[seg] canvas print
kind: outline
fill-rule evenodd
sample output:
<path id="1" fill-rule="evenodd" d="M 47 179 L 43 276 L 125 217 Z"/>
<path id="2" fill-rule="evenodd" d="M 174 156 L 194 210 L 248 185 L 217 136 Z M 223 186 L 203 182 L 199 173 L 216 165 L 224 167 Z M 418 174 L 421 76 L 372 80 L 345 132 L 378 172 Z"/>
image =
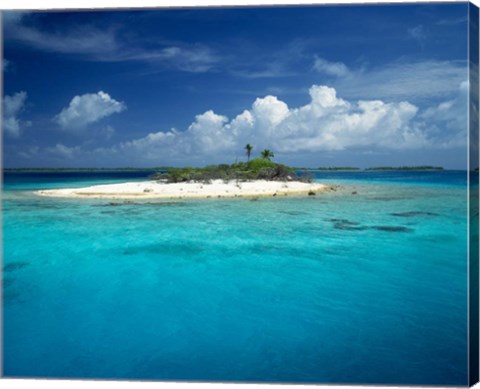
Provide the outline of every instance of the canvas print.
<path id="1" fill-rule="evenodd" d="M 478 381 L 478 8 L 469 2 L 407 4 L 217 7 L 2 12 L 3 74 L 2 113 L 2 375 L 11 378 L 41 378 L 280 383 L 469 386 Z"/>

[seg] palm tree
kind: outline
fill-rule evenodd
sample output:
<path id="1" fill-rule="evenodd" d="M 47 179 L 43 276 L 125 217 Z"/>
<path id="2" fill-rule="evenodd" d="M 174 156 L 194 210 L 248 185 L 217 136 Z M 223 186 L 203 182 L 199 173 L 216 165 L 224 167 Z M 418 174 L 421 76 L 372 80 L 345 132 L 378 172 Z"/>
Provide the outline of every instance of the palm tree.
<path id="1" fill-rule="evenodd" d="M 261 153 L 261 157 L 264 159 L 270 160 L 274 157 L 274 153 L 267 149 L 264 149 Z"/>
<path id="2" fill-rule="evenodd" d="M 249 144 L 248 143 L 245 147 L 246 152 L 247 156 L 247 161 L 249 161 L 251 154 L 251 152 L 253 148 L 253 146 Z"/>

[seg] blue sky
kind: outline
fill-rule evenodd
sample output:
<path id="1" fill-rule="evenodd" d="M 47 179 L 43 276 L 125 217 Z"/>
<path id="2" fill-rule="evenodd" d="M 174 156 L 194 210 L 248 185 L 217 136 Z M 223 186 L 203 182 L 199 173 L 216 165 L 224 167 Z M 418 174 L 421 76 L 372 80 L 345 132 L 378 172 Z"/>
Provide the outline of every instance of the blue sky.
<path id="1" fill-rule="evenodd" d="M 393 5 L 186 9 L 85 12 L 3 12 L 4 44 L 4 86 L 3 113 L 4 167 L 131 167 L 200 165 L 245 159 L 243 147 L 247 143 L 254 145 L 253 156 L 266 147 L 274 151 L 277 161 L 299 166 L 360 166 L 433 164 L 462 169 L 466 167 L 468 71 L 467 64 L 468 3 L 449 4 Z"/>

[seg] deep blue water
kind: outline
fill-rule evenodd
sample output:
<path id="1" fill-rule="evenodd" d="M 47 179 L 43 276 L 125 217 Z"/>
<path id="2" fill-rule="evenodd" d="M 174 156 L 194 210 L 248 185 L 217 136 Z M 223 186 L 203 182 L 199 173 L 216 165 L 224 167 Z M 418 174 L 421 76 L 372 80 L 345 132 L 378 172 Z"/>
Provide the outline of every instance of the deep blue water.
<path id="1" fill-rule="evenodd" d="M 33 195 L 33 189 L 89 185 L 97 183 L 143 180 L 152 172 L 8 173 L 4 175 L 3 208 L 3 319 L 4 375 L 11 377 L 73 377 L 131 379 L 450 385 L 467 385 L 467 172 L 314 172 L 318 180 L 341 185 L 337 191 L 309 197 L 173 201 L 128 203 L 89 199 L 79 200 L 44 198 Z"/>

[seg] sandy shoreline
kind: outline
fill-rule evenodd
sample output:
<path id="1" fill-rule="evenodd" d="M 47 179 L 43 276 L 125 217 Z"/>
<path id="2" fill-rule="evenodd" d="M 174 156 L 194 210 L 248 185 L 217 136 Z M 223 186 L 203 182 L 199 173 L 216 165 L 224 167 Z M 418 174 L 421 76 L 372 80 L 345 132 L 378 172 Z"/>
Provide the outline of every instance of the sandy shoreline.
<path id="1" fill-rule="evenodd" d="M 143 198 L 148 199 L 210 198 L 272 196 L 304 195 L 315 194 L 330 188 L 326 185 L 316 183 L 268 181 L 260 180 L 243 182 L 215 180 L 208 184 L 197 182 L 175 183 L 162 183 L 154 181 L 131 182 L 116 184 L 98 185 L 80 188 L 55 189 L 35 191 L 36 195 L 51 197 L 76 198 L 135 199 Z"/>

